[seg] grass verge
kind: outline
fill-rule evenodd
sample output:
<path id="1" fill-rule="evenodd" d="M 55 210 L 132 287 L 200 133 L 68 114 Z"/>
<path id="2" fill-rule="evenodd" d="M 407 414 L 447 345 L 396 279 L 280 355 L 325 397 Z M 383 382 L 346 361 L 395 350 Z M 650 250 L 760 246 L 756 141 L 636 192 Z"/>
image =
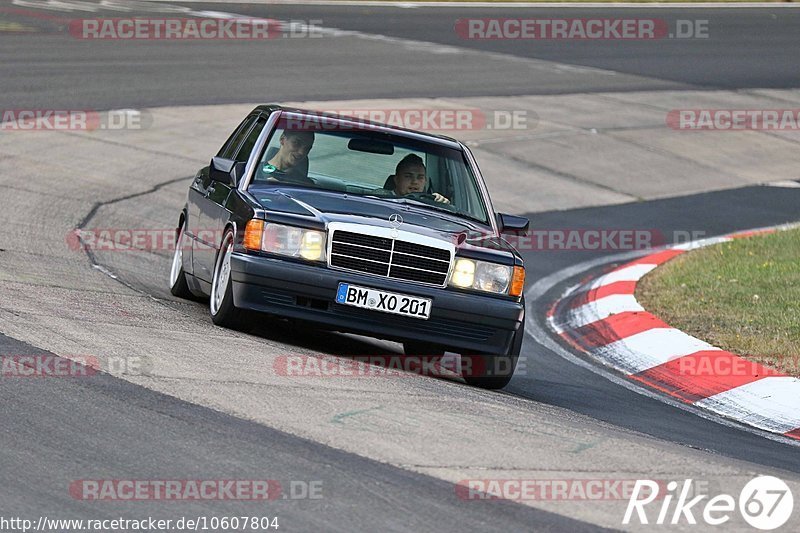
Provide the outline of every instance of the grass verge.
<path id="1" fill-rule="evenodd" d="M 650 273 L 637 286 L 636 297 L 645 308 L 672 326 L 713 345 L 795 376 L 800 376 L 800 228 L 762 236 L 740 239 L 700 249 L 681 255 Z"/>

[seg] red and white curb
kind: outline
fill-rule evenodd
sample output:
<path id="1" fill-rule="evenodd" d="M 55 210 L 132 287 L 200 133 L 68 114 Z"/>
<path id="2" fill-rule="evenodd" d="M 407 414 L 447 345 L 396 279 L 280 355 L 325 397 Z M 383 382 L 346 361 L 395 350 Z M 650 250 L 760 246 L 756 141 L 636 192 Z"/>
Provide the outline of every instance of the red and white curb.
<path id="1" fill-rule="evenodd" d="M 681 401 L 763 430 L 800 440 L 800 380 L 715 347 L 668 325 L 644 309 L 634 296 L 637 283 L 643 276 L 667 261 L 690 250 L 736 239 L 797 227 L 793 225 L 767 228 L 696 241 L 661 250 L 623 265 L 606 274 L 571 289 L 552 305 L 547 324 L 571 345 L 592 358 L 623 373 L 627 378 L 667 394 Z"/>

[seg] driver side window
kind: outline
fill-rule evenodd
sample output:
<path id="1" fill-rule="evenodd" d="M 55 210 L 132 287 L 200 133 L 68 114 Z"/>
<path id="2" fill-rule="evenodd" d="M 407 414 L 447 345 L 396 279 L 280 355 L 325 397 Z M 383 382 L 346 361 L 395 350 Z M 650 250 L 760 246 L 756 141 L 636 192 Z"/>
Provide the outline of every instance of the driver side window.
<path id="1" fill-rule="evenodd" d="M 251 115 L 246 118 L 229 138 L 217 156 L 226 159 L 234 159 L 234 155 L 236 154 L 238 148 L 254 123 L 257 119 L 257 115 Z"/>
<path id="2" fill-rule="evenodd" d="M 241 147 L 234 158 L 238 162 L 247 162 L 249 158 L 257 140 L 266 124 L 267 119 L 263 117 L 259 117 L 256 121 L 254 126 L 250 131 Z"/>

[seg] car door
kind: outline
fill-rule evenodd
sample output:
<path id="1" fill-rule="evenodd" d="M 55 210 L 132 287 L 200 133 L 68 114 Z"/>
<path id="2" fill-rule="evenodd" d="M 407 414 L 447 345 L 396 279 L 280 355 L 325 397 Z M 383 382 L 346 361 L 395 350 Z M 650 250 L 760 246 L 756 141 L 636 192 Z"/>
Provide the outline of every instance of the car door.
<path id="1" fill-rule="evenodd" d="M 208 165 L 198 172 L 189 190 L 187 226 L 187 234 L 192 240 L 192 274 L 196 277 L 209 283 L 211 282 L 211 274 L 215 257 L 215 235 L 216 229 L 207 227 L 208 217 L 212 210 L 209 198 L 209 188 L 214 188 L 210 179 Z M 250 115 L 244 119 L 219 151 L 216 157 L 232 158 L 257 119 L 257 115 Z"/>
<path id="2" fill-rule="evenodd" d="M 229 213 L 225 207 L 227 199 L 236 184 L 213 180 L 209 178 L 205 187 L 205 195 L 198 203 L 199 207 L 198 214 L 200 229 L 197 240 L 198 250 L 202 249 L 195 264 L 199 271 L 196 275 L 209 282 L 212 280 L 216 254 L 222 239 L 222 232 L 229 217 Z M 237 142 L 232 143 L 231 150 L 227 150 L 220 157 L 227 160 L 233 160 L 240 169 L 245 165 L 256 142 L 267 121 L 266 117 L 254 115 L 245 127 Z"/>

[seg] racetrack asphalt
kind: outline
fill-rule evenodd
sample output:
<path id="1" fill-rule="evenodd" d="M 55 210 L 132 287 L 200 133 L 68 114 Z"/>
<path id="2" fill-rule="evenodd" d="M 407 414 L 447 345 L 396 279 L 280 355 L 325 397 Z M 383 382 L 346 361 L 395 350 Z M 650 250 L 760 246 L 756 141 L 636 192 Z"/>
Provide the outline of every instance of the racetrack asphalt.
<path id="1" fill-rule="evenodd" d="M 122 516 L 131 519 L 179 517 L 246 516 L 277 518 L 280 529 L 294 531 L 349 531 L 356 530 L 407 531 L 455 531 L 454 525 L 466 521 L 482 531 L 521 531 L 533 524 L 541 531 L 588 531 L 596 528 L 559 515 L 503 501 L 461 501 L 449 483 L 364 458 L 172 398 L 101 373 L 90 377 L 68 377 L 51 381 L 34 378 L 5 378 L 0 393 L 4 408 L 0 414 L 3 433 L 0 455 L 4 466 L 0 474 L 0 494 L 4 517 L 19 516 L 36 521 L 38 517 L 112 519 Z M 77 480 L 107 479 L 112 470 L 116 479 L 197 480 L 239 479 L 279 481 L 283 498 L 273 501 L 91 501 L 77 498 L 67 489 Z M 20 355 L 55 356 L 0 334 L 0 356 Z M 298 499 L 311 491 L 317 499 Z"/>
<path id="2" fill-rule="evenodd" d="M 527 339 L 524 348 L 526 369 L 503 393 L 484 393 L 447 380 L 416 379 L 333 384 L 254 375 L 253 369 L 268 369 L 273 356 L 288 353 L 371 353 L 388 345 L 336 334 L 288 332 L 271 323 L 250 335 L 211 329 L 203 304 L 175 302 L 163 288 L 169 254 L 148 254 L 134 257 L 106 254 L 93 259 L 119 276 L 124 286 L 92 268 L 85 256 L 64 250 L 64 234 L 84 220 L 91 227 L 163 227 L 172 224 L 197 161 L 206 159 L 209 141 L 182 125 L 162 130 L 160 151 L 149 145 L 129 150 L 77 136 L 0 139 L 1 158 L 8 159 L 2 178 L 8 204 L 3 220 L 0 316 L 0 353 L 149 353 L 159 364 L 156 377 L 99 376 L 86 381 L 3 379 L 3 514 L 98 517 L 116 514 L 223 514 L 253 511 L 249 503 L 131 504 L 73 501 L 65 488 L 80 478 L 255 477 L 322 480 L 326 490 L 322 501 L 276 502 L 268 511 L 287 518 L 286 530 L 328 529 L 463 530 L 466 524 L 481 530 L 567 530 L 620 524 L 620 503 L 572 502 L 524 502 L 540 509 L 500 502 L 463 502 L 454 497 L 452 481 L 472 477 L 702 477 L 733 487 L 755 473 L 773 473 L 797 486 L 800 470 L 799 449 L 710 421 L 623 388 Z M 679 16 L 709 19 L 722 37 L 707 44 L 670 42 L 655 51 L 642 42 L 583 47 L 458 41 L 445 31 L 455 14 L 443 10 L 364 8 L 205 5 L 201 7 L 288 19 L 321 18 L 323 25 L 460 47 L 455 54 L 420 44 L 372 41 L 361 37 L 277 42 L 267 50 L 240 43 L 133 43 L 85 43 L 54 34 L 0 36 L 2 108 L 106 108 L 367 97 L 480 96 L 647 91 L 721 88 L 746 93 L 759 88 L 797 88 L 796 10 L 692 10 Z M 651 228 L 669 236 L 679 230 L 712 235 L 800 219 L 800 188 L 749 186 L 613 205 L 529 211 L 534 228 Z M 533 282 L 590 260 L 604 269 L 603 252 L 526 251 L 527 278 Z M 573 272 L 529 304 L 529 311 L 542 318 L 550 302 L 586 270 Z M 36 242 L 43 222 L 31 219 L 30 211 L 45 204 L 53 234 Z M 181 136 L 197 135 L 195 148 L 171 154 Z M 497 15 L 478 9 L 459 11 L 456 17 Z M 53 22 L 14 18 L 49 31 Z M 313 70 L 318 76 L 298 78 L 300 68 Z M 120 162 L 118 169 L 102 169 L 108 159 Z"/>
<path id="3" fill-rule="evenodd" d="M 708 89 L 795 88 L 800 82 L 800 38 L 795 30 L 800 22 L 800 8 L 633 9 L 481 8 L 431 8 L 296 6 L 283 5 L 183 3 L 178 7 L 307 22 L 321 21 L 321 26 L 357 32 L 359 36 L 338 40 L 338 46 L 330 46 L 327 38 L 282 38 L 253 42 L 87 41 L 63 35 L 71 18 L 126 16 L 125 12 L 105 10 L 89 11 L 39 10 L 8 6 L 0 14 L 6 21 L 18 21 L 39 32 L 0 35 L 0 76 L 4 81 L 0 104 L 22 108 L 47 102 L 64 106 L 91 105 L 93 109 L 271 101 L 300 101 L 334 99 L 546 94 L 675 89 Z M 456 19 L 499 17 L 616 17 L 665 19 L 672 29 L 677 19 L 708 21 L 708 38 L 577 42 L 461 39 L 454 30 Z M 137 15 L 159 17 L 177 16 L 173 13 L 137 10 Z"/>

